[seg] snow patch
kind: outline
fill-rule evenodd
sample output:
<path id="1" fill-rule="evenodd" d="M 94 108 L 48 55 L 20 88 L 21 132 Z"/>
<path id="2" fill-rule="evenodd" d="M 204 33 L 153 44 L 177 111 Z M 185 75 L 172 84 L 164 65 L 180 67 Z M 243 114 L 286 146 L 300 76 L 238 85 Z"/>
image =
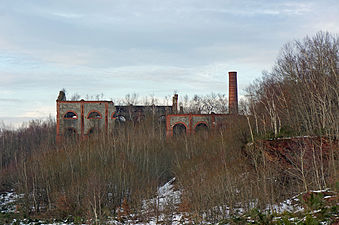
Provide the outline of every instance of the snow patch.
<path id="1" fill-rule="evenodd" d="M 16 206 L 15 202 L 24 196 L 22 195 L 24 194 L 19 195 L 17 194 L 12 190 L 8 192 L 6 192 L 0 193 L 0 213 L 14 213 L 16 210 Z"/>
<path id="2" fill-rule="evenodd" d="M 175 178 L 172 178 L 171 180 L 162 186 L 158 188 L 157 195 L 155 198 L 143 201 L 143 210 L 149 210 L 150 205 L 151 206 L 156 206 L 159 211 L 163 211 L 166 207 L 171 206 L 176 206 L 181 203 L 181 191 L 177 190 L 175 192 L 174 187 Z"/>

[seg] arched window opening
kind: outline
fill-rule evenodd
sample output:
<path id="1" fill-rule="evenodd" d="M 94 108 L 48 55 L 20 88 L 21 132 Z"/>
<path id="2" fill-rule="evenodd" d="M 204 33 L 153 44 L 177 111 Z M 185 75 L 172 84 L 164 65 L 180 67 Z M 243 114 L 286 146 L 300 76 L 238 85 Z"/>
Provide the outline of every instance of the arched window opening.
<path id="1" fill-rule="evenodd" d="M 64 115 L 65 120 L 66 119 L 78 119 L 78 117 L 76 113 L 72 111 L 70 111 L 68 112 Z"/>
<path id="2" fill-rule="evenodd" d="M 101 114 L 97 111 L 93 111 L 89 113 L 87 118 L 90 119 L 101 119 L 102 118 Z"/>
<path id="3" fill-rule="evenodd" d="M 204 123 L 200 123 L 196 125 L 195 130 L 194 130 L 196 134 L 202 134 L 204 135 L 208 133 L 208 126 Z"/>
<path id="4" fill-rule="evenodd" d="M 181 136 L 186 135 L 186 128 L 184 124 L 178 123 L 180 124 L 176 124 L 173 128 L 173 135 L 176 136 Z"/>

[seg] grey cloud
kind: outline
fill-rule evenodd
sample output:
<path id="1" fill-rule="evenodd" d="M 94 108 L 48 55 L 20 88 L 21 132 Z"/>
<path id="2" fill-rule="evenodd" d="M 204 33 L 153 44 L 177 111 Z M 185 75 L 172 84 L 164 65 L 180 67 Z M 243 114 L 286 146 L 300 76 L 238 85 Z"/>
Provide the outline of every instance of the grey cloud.
<path id="1" fill-rule="evenodd" d="M 204 54 L 197 54 L 196 49 L 207 48 L 217 43 L 223 48 L 232 46 L 242 46 L 251 42 L 256 44 L 261 42 L 267 45 L 277 45 L 272 34 L 268 34 L 263 28 L 274 31 L 276 24 L 266 22 L 260 21 L 264 26 L 260 27 L 256 26 L 257 20 L 250 21 L 241 11 L 253 14 L 272 14 L 260 11 L 280 10 L 281 3 L 272 4 L 262 0 L 257 3 L 250 1 L 213 1 L 213 3 L 206 3 L 206 1 L 163 1 L 161 5 L 151 1 L 144 1 L 140 3 L 121 1 L 114 1 L 114 4 L 103 0 L 98 4 L 91 1 L 85 1 L 79 5 L 72 1 L 67 4 L 61 3 L 52 3 L 52 7 L 45 3 L 38 4 L 24 3 L 30 10 L 14 10 L 15 17 L 8 29 L 13 30 L 21 34 L 14 38 L 27 53 L 44 61 L 77 65 L 85 64 L 93 67 L 129 65 L 154 63 L 163 65 L 178 64 L 186 64 L 191 65 L 205 63 L 214 60 L 227 60 L 226 54 L 222 52 L 215 52 L 212 58 L 206 58 Z M 297 4 L 293 5 L 288 8 L 298 8 Z M 247 56 L 248 52 L 237 51 Z M 25 36 L 25 40 L 19 39 L 21 36 Z M 257 48 L 255 45 L 248 48 Z M 237 13 L 241 16 L 233 16 Z M 27 40 L 30 44 L 26 44 Z"/>
<path id="2" fill-rule="evenodd" d="M 331 29 L 338 33 L 339 3 L 334 0 L 321 1 L 311 0 L 292 1 L 244 0 L 240 1 L 232 0 L 166 0 L 162 1 L 148 0 L 117 0 L 113 1 L 101 0 L 66 1 L 44 0 L 30 1 L 19 0 L 15 1 L 4 1 L 0 6 L 0 90 L 15 93 L 6 95 L 3 99 L 34 99 L 42 104 L 54 103 L 57 92 L 63 87 L 83 95 L 94 95 L 101 92 L 110 97 L 124 96 L 126 92 L 151 93 L 158 95 L 171 94 L 174 89 L 184 94 L 197 93 L 224 92 L 227 87 L 227 71 L 231 69 L 239 70 L 239 87 L 243 88 L 265 69 L 269 70 L 281 47 L 285 42 L 311 34 L 322 28 Z M 4 107 L 8 102 L 0 100 Z M 32 107 L 30 103 L 24 107 Z"/>

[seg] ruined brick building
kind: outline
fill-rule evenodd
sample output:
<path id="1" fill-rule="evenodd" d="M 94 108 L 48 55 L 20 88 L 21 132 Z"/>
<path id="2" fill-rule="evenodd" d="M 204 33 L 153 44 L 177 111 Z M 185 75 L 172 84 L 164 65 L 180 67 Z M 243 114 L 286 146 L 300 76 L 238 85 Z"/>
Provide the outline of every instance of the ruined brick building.
<path id="1" fill-rule="evenodd" d="M 229 72 L 229 114 L 184 114 L 182 108 L 178 109 L 178 95 L 174 94 L 172 105 L 168 106 L 150 105 L 135 105 L 122 106 L 116 105 L 111 101 L 87 101 L 83 100 L 77 101 L 67 101 L 64 92 L 61 91 L 56 102 L 57 116 L 57 124 L 56 131 L 58 143 L 66 136 L 77 136 L 81 138 L 85 138 L 94 133 L 101 132 L 108 133 L 112 131 L 116 125 L 130 121 L 137 122 L 141 120 L 147 115 L 151 114 L 160 122 L 164 123 L 166 128 L 166 136 L 172 136 L 175 134 L 193 134 L 201 130 L 216 129 L 224 124 L 225 121 L 233 119 L 238 113 L 237 80 L 237 72 Z"/>

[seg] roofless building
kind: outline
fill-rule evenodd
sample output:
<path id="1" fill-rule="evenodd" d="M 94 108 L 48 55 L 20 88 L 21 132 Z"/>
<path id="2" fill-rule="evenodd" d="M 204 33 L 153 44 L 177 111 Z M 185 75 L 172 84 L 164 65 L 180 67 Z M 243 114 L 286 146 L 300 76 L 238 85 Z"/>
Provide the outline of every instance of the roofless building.
<path id="1" fill-rule="evenodd" d="M 160 122 L 164 124 L 167 136 L 187 134 L 193 134 L 202 131 L 214 130 L 226 125 L 228 121 L 234 119 L 238 114 L 237 74 L 237 72 L 229 72 L 229 114 L 184 114 L 182 108 L 178 111 L 178 96 L 176 93 L 173 97 L 172 105 L 165 106 L 153 105 L 137 105 L 117 106 L 111 101 L 87 101 L 83 100 L 77 101 L 67 101 L 65 93 L 61 91 L 56 102 L 57 116 L 56 138 L 59 143 L 63 138 L 71 136 L 84 139 L 95 133 L 102 133 L 107 134 L 113 131 L 117 124 L 125 123 L 131 121 L 137 123 L 144 119 L 146 115 L 151 115 Z"/>

